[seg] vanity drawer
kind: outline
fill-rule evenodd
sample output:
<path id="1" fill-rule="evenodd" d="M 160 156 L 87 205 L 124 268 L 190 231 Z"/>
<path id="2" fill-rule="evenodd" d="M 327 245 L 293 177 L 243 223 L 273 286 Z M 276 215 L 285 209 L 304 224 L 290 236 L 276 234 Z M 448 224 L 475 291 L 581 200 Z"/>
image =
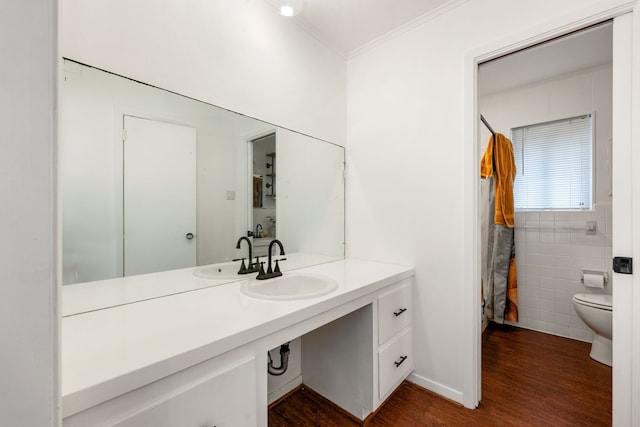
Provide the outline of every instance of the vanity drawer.
<path id="1" fill-rule="evenodd" d="M 386 346 L 380 349 L 378 358 L 379 388 L 379 397 L 382 401 L 404 378 L 406 378 L 413 368 L 412 335 L 412 330 L 408 329 L 395 338 Z"/>
<path id="2" fill-rule="evenodd" d="M 411 280 L 404 280 L 401 285 L 388 292 L 381 294 L 378 298 L 378 345 L 382 345 L 392 337 L 403 329 L 411 324 L 412 313 L 411 312 Z"/>

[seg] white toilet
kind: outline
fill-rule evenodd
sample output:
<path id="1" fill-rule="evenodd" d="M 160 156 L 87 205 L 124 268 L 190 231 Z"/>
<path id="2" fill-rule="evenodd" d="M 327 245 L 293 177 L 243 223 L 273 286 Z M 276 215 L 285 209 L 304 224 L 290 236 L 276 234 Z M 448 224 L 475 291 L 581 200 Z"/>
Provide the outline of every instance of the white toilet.
<path id="1" fill-rule="evenodd" d="M 575 294 L 572 300 L 573 305 L 576 312 L 582 321 L 591 328 L 594 333 L 590 357 L 597 361 L 610 366 L 612 365 L 612 296 L 604 294 L 586 294 Z"/>

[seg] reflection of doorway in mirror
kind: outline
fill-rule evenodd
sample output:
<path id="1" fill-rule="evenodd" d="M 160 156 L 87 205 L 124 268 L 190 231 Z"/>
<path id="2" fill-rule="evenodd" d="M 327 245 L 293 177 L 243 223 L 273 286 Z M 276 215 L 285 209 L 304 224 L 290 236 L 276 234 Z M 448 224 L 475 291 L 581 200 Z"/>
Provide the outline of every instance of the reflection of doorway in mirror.
<path id="1" fill-rule="evenodd" d="M 196 266 L 196 130 L 189 127 L 124 115 L 123 151 L 124 229 L 124 272 L 125 276 Z"/>
<path id="2" fill-rule="evenodd" d="M 275 238 L 276 234 L 276 194 L 275 190 L 276 178 L 276 133 L 271 133 L 252 140 L 253 162 L 252 168 L 253 180 L 253 218 L 252 231 L 255 239 L 268 238 Z"/>

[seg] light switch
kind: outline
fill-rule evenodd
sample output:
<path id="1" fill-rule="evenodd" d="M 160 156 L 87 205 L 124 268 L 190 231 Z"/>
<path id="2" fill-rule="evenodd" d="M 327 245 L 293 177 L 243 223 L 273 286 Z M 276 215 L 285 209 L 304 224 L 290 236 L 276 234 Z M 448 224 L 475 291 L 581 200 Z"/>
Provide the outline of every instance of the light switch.
<path id="1" fill-rule="evenodd" d="M 226 200 L 235 200 L 235 191 L 233 190 L 227 190 L 226 193 Z"/>

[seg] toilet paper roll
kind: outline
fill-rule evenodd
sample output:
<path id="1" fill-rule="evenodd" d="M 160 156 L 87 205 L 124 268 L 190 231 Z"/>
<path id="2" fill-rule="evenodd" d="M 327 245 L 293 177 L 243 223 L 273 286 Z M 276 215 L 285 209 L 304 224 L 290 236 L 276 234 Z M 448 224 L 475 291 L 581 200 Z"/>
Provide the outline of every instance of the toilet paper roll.
<path id="1" fill-rule="evenodd" d="M 583 282 L 585 286 L 590 287 L 597 288 L 601 288 L 601 290 L 604 286 L 604 275 L 596 274 L 584 274 L 583 277 Z"/>

